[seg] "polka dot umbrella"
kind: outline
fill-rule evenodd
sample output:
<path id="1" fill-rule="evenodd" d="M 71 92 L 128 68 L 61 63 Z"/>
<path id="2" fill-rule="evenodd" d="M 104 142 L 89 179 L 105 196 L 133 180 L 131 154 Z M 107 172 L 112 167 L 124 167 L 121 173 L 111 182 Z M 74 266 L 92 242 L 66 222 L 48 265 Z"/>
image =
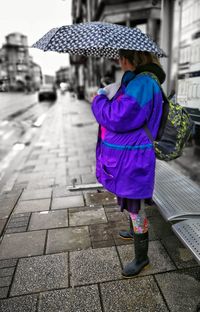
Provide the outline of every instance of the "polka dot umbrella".
<path id="1" fill-rule="evenodd" d="M 141 32 L 141 30 L 137 28 L 132 28 L 111 23 L 97 22 L 90 22 L 86 23 L 82 23 L 69 25 L 58 28 L 54 28 L 47 33 L 32 46 L 32 47 L 47 51 L 56 51 L 62 53 L 68 53 L 76 55 L 92 56 L 110 58 L 114 59 L 119 57 L 118 56 L 119 49 L 123 49 L 152 52 L 159 57 L 167 56 L 166 55 L 163 50 L 147 35 Z"/>

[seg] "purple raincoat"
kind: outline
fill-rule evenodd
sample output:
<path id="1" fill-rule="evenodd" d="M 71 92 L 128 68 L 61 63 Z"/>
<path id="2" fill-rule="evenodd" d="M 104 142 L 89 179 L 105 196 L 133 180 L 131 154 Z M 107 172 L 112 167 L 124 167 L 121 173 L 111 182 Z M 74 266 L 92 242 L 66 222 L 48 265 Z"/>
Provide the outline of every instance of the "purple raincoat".
<path id="1" fill-rule="evenodd" d="M 134 72 L 126 71 L 122 79 L 121 86 L 111 101 L 104 95 L 97 95 L 94 99 L 92 105 L 92 110 L 95 117 L 100 126 L 96 150 L 96 172 L 97 180 L 109 191 L 122 198 L 143 199 L 152 197 L 154 187 L 155 169 L 155 154 L 153 145 L 143 128 L 146 122 L 152 134 L 153 138 L 156 138 L 162 113 L 162 95 L 161 90 L 158 84 L 153 78 L 148 75 L 142 74 L 136 75 Z"/>

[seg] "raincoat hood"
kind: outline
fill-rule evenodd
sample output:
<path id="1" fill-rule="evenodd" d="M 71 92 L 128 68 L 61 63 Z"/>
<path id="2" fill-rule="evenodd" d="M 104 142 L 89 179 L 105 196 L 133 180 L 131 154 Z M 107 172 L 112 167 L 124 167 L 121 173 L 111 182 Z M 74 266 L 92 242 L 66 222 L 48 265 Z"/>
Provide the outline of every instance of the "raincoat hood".
<path id="1" fill-rule="evenodd" d="M 149 72 L 154 74 L 158 79 L 161 85 L 165 80 L 166 79 L 166 75 L 162 68 L 156 64 L 155 63 L 151 63 L 149 64 L 145 64 L 147 65 L 140 66 L 134 71 L 126 71 L 122 77 L 121 83 L 127 86 L 130 81 L 136 77 L 136 75 L 137 75 L 143 72 Z"/>
<path id="2" fill-rule="evenodd" d="M 142 65 L 144 66 L 139 66 L 134 72 L 136 75 L 140 73 L 145 71 L 150 72 L 157 76 L 158 79 L 161 85 L 165 80 L 166 76 L 166 75 L 162 68 L 158 65 L 154 63 L 149 63 L 151 64 Z"/>

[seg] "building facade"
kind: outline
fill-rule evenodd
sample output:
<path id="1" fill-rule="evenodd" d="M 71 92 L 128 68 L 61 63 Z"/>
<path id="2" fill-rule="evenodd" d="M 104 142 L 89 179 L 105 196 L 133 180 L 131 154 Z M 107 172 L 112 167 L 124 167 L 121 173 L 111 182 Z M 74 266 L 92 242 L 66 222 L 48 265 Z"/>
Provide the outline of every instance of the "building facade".
<path id="1" fill-rule="evenodd" d="M 8 85 L 7 67 L 6 66 L 6 56 L 5 51 L 4 49 L 0 49 L 0 91 L 6 91 L 8 87 L 7 85 Z"/>
<path id="2" fill-rule="evenodd" d="M 68 67 L 61 67 L 60 69 L 56 71 L 56 84 L 59 86 L 61 82 L 69 83 L 70 77 L 70 68 Z"/>
<path id="3" fill-rule="evenodd" d="M 38 88 L 41 82 L 41 69 L 39 65 L 35 64 L 29 54 L 28 47 L 27 37 L 22 34 L 18 33 L 12 33 L 6 36 L 6 43 L 2 47 L 0 51 L 0 83 L 6 85 L 6 89 L 10 91 L 22 91 L 26 90 L 31 91 Z"/>
<path id="4" fill-rule="evenodd" d="M 40 66 L 33 61 L 31 59 L 30 65 L 30 69 L 29 69 L 31 76 L 31 86 L 32 90 L 36 90 L 37 91 L 39 90 L 42 83 L 42 71 Z"/>
<path id="5" fill-rule="evenodd" d="M 172 73 L 175 74 L 176 80 L 175 88 L 177 95 L 177 99 L 179 103 L 186 107 L 195 123 L 194 134 L 194 139 L 197 145 L 200 146 L 200 0 L 186 0 L 178 1 L 176 0 L 174 4 L 174 31 L 173 42 Z M 177 38 L 180 40 L 175 40 Z"/>

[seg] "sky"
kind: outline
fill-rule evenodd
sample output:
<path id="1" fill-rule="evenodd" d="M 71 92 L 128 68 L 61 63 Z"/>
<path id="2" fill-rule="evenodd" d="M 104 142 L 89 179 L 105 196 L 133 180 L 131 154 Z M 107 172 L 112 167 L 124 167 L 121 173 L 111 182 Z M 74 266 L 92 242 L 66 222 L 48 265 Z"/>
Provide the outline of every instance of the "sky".
<path id="1" fill-rule="evenodd" d="M 5 40 L 5 36 L 14 32 L 19 32 L 28 37 L 28 45 L 30 46 L 43 36 L 47 32 L 52 28 L 64 25 L 68 25 L 72 23 L 71 14 L 71 4 L 72 0 L 0 0 L 0 49 Z M 33 57 L 33 61 L 41 66 L 43 74 L 54 75 L 56 70 L 58 70 L 61 66 L 65 66 L 69 65 L 69 59 L 68 54 L 61 54 L 54 52 L 44 52 L 41 50 L 34 48 L 30 48 L 28 53 Z"/>

